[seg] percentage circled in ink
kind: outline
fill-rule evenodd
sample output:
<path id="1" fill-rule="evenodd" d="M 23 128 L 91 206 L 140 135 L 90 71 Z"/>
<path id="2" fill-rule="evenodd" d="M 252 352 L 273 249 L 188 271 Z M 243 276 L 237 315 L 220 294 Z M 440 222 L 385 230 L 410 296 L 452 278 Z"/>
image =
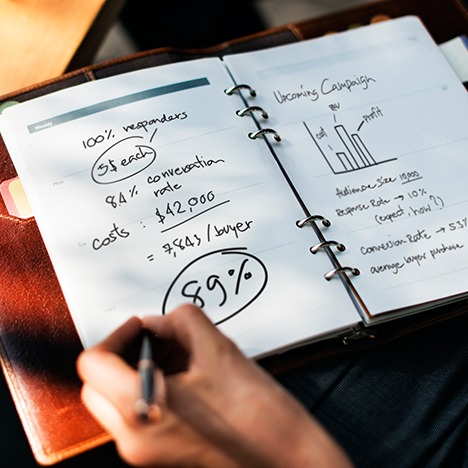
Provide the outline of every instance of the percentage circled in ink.
<path id="1" fill-rule="evenodd" d="M 266 267 L 260 259 L 246 252 L 247 248 L 232 248 L 219 250 L 205 254 L 191 262 L 179 273 L 170 286 L 164 299 L 162 309 L 163 315 L 183 303 L 190 302 L 200 307 L 214 323 L 218 325 L 232 318 L 253 303 L 263 293 L 268 281 L 268 273 Z"/>

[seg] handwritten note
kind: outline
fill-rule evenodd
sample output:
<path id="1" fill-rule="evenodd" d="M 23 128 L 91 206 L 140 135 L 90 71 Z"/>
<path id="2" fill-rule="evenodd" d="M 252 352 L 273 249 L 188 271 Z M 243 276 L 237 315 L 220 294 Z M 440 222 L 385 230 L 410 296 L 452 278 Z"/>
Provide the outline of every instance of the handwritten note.
<path id="1" fill-rule="evenodd" d="M 265 144 L 248 138 L 254 121 L 235 114 L 244 105 L 239 96 L 227 96 L 223 91 L 233 83 L 219 59 L 208 59 L 135 72 L 84 85 L 26 103 L 5 114 L 2 131 L 16 164 L 81 338 L 86 346 L 93 345 L 131 315 L 166 314 L 182 303 L 189 302 L 202 307 L 211 319 L 235 340 L 247 354 L 257 356 L 314 336 L 347 327 L 358 319 L 343 288 L 337 282 L 324 291 L 323 272 L 330 268 L 327 259 L 309 262 L 308 249 L 313 241 L 309 233 L 297 228 L 295 221 L 305 216 Z M 329 293 L 335 299 L 333 310 L 329 311 Z"/>
<path id="2" fill-rule="evenodd" d="M 466 292 L 468 266 L 468 194 L 466 187 L 468 136 L 468 105 L 466 92 L 417 18 L 408 17 L 306 42 L 216 59 L 203 59 L 137 71 L 67 89 L 7 109 L 2 117 L 1 130 L 24 187 L 84 346 L 93 345 L 131 315 L 166 314 L 184 301 L 197 305 L 250 356 L 257 357 L 307 340 L 341 332 L 362 319 L 341 280 L 325 281 L 324 274 L 335 266 L 320 246 L 321 237 L 309 226 L 300 229 L 296 222 L 305 216 L 303 207 L 332 221 L 330 227 L 319 225 L 341 265 L 359 269 L 361 274 L 351 280 L 372 316 L 360 311 L 366 321 L 395 310 L 399 313 Z M 237 83 L 247 83 L 257 90 L 257 96 L 226 95 L 223 91 L 233 85 L 232 75 Z M 251 140 L 252 131 L 264 126 L 275 129 L 282 138 L 266 143 L 263 137 Z M 237 112 L 250 104 L 263 113 Z"/>
<path id="3" fill-rule="evenodd" d="M 247 82 L 260 91 L 255 103 L 268 111 L 272 118 L 270 123 L 283 139 L 275 151 L 306 205 L 333 221 L 325 236 L 346 245 L 346 251 L 336 253 L 341 263 L 358 268 L 362 274 L 351 280 L 372 314 L 377 315 L 391 310 L 415 306 L 465 292 L 468 279 L 468 247 L 467 238 L 468 192 L 466 188 L 468 137 L 468 101 L 466 92 L 417 18 L 407 17 L 316 40 L 284 47 L 284 54 L 278 49 L 228 56 L 226 60 L 238 82 Z"/>

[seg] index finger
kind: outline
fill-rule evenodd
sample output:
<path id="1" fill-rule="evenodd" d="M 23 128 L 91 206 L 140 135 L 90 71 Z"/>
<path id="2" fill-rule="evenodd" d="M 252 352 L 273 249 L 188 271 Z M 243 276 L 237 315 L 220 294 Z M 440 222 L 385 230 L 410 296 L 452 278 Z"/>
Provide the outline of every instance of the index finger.
<path id="1" fill-rule="evenodd" d="M 119 372 L 123 376 L 132 374 L 134 371 L 126 361 L 122 357 L 125 351 L 138 335 L 142 328 L 142 324 L 139 318 L 133 317 L 118 328 L 100 343 L 82 352 L 78 357 L 76 365 L 79 376 L 84 381 L 88 381 L 94 386 L 101 386 L 99 382 L 104 381 L 104 386 L 109 379 L 105 374 L 110 371 Z"/>
<path id="2" fill-rule="evenodd" d="M 141 332 L 143 327 L 142 321 L 137 317 L 132 317 L 115 330 L 106 338 L 92 348 L 111 352 L 121 355 L 133 345 L 136 339 Z"/>
<path id="3" fill-rule="evenodd" d="M 136 401 L 139 381 L 137 371 L 122 357 L 129 346 L 135 342 L 142 329 L 142 322 L 134 316 L 100 343 L 81 353 L 77 360 L 77 371 L 83 382 L 95 389 L 123 413 L 127 419 L 133 416 L 126 408 L 133 409 L 129 401 Z"/>
<path id="4" fill-rule="evenodd" d="M 194 305 L 187 304 L 179 307 L 170 313 L 164 316 L 149 316 L 142 319 L 144 326 L 156 334 L 163 340 L 174 341 L 185 349 L 187 353 L 208 359 L 210 357 L 215 359 L 227 351 L 231 353 L 241 353 L 229 338 L 221 333 L 203 311 Z"/>

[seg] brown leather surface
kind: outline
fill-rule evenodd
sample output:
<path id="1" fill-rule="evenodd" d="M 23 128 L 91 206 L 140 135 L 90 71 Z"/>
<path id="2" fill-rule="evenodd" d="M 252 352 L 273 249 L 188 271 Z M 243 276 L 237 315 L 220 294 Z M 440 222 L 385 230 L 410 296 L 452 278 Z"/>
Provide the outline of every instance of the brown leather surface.
<path id="1" fill-rule="evenodd" d="M 109 438 L 80 403 L 80 383 L 75 370 L 75 361 L 81 346 L 51 264 L 34 220 L 21 220 L 10 217 L 3 202 L 0 198 L 0 348 L 4 371 L 24 427 L 36 458 L 40 463 L 51 464 L 105 442 Z M 387 0 L 358 7 L 321 18 L 277 28 L 201 51 L 168 49 L 149 51 L 72 72 L 54 80 L 3 97 L 0 102 L 11 100 L 24 101 L 39 95 L 86 81 L 138 69 L 200 56 L 215 55 L 251 50 L 318 36 L 331 31 L 343 30 L 354 24 L 367 24 L 374 15 L 382 13 L 394 17 L 413 13 L 421 17 L 438 43 L 459 35 L 468 33 L 468 16 L 459 0 Z M 277 371 L 343 350 L 340 343 L 324 343 L 319 346 L 302 348 L 290 354 L 262 363 L 267 367 Z M 15 177 L 16 173 L 3 143 L 0 138 L 0 182 Z M 390 332 L 383 335 L 383 341 L 397 337 L 401 331 L 394 325 Z M 418 326 L 413 322 L 410 327 L 405 326 L 406 333 Z M 466 309 L 455 309 L 455 314 Z M 432 316 L 428 323 L 437 319 Z"/>
<path id="2" fill-rule="evenodd" d="M 71 320 L 57 280 L 43 244 L 35 222 L 16 219 L 9 216 L 2 202 L 0 208 L 0 330 L 2 359 L 9 386 L 29 440 L 36 456 L 40 462 L 55 461 L 56 457 L 68 456 L 90 444 L 94 444 L 104 436 L 102 430 L 80 403 L 80 383 L 75 371 L 75 360 L 82 347 Z M 3 181 L 15 175 L 1 142 L 1 159 L 0 177 Z"/>

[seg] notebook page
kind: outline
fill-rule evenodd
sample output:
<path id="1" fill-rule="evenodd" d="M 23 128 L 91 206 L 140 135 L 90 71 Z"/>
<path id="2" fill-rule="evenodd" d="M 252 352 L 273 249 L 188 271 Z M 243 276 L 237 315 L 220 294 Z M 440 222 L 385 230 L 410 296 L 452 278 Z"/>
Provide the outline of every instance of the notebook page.
<path id="1" fill-rule="evenodd" d="M 468 192 L 466 182 L 468 171 L 468 102 L 467 93 L 419 20 L 414 17 L 406 17 L 304 42 L 253 53 L 225 57 L 236 81 L 248 83 L 259 91 L 256 103 L 272 115 L 268 125 L 275 128 L 283 140 L 275 147 L 280 159 L 307 205 L 331 219 L 333 224 L 326 237 L 345 243 L 346 251 L 337 253 L 342 264 L 359 268 L 361 275 L 351 280 L 373 315 L 466 292 L 468 282 Z"/>
<path id="2" fill-rule="evenodd" d="M 304 216 L 262 141 L 250 141 L 251 120 L 239 118 L 234 111 L 243 105 L 239 96 L 226 96 L 223 90 L 233 83 L 219 59 L 208 59 L 144 70 L 82 85 L 12 107 L 3 114 L 2 132 L 27 194 L 81 338 L 86 346 L 93 345 L 130 316 L 167 313 L 182 302 L 191 302 L 203 307 L 207 314 L 251 356 L 258 356 L 308 338 L 342 329 L 359 320 L 343 287 L 337 283 L 323 290 L 323 273 L 331 267 L 326 259 L 310 263 L 307 249 L 313 242 L 309 234 L 296 227 L 295 221 Z"/>

